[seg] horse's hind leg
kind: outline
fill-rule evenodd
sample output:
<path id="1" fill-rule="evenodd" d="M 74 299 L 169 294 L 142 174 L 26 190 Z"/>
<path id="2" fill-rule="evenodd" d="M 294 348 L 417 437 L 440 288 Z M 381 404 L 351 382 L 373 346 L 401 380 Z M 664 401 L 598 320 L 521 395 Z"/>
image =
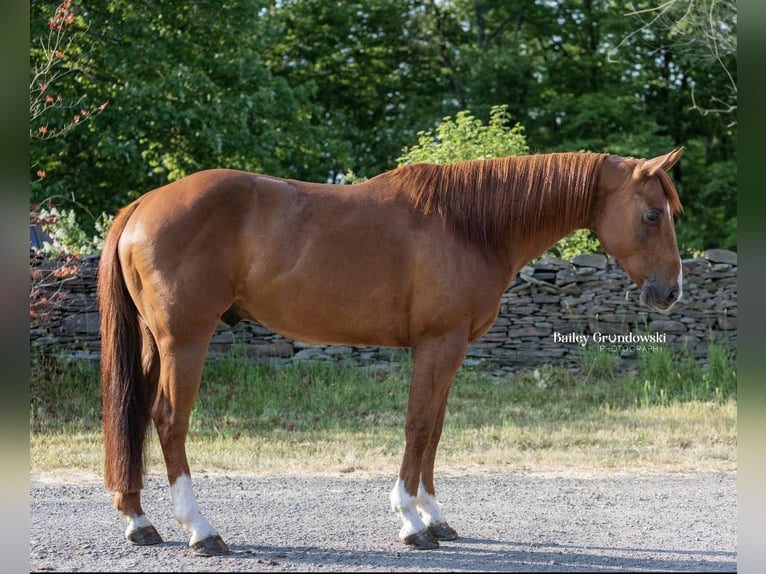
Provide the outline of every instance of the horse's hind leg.
<path id="1" fill-rule="evenodd" d="M 126 538 L 132 543 L 138 545 L 151 545 L 161 543 L 163 539 L 146 516 L 141 505 L 140 496 L 140 490 L 131 492 L 116 492 L 114 497 L 113 506 L 127 519 L 127 527 L 125 533 Z M 144 375 L 144 382 L 147 386 L 147 394 L 151 397 L 155 396 L 159 375 L 159 357 L 153 337 L 145 325 L 142 325 L 143 336 L 142 341 L 142 363 Z"/>
<path id="2" fill-rule="evenodd" d="M 199 389 L 209 337 L 207 339 L 181 343 L 173 341 L 160 350 L 162 358 L 159 391 L 153 415 L 166 465 L 176 520 L 191 534 L 189 545 L 199 555 L 207 556 L 227 554 L 228 548 L 215 529 L 201 513 L 193 491 L 190 471 L 186 454 L 185 444 L 191 411 Z"/>
<path id="3" fill-rule="evenodd" d="M 155 528 L 145 515 L 140 503 L 140 491 L 134 492 L 116 492 L 114 497 L 113 506 L 127 519 L 127 527 L 125 531 L 125 537 L 132 543 L 136 545 L 151 545 L 161 543 L 163 540 Z"/>

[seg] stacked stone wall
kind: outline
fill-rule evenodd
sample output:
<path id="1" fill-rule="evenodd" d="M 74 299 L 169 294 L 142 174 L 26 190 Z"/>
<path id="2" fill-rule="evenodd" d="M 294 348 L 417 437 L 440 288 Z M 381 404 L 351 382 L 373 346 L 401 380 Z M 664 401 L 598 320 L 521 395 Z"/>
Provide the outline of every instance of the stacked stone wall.
<path id="1" fill-rule="evenodd" d="M 467 364 L 489 364 L 499 371 L 510 371 L 550 364 L 577 368 L 582 366 L 584 354 L 595 352 L 615 353 L 622 367 L 631 367 L 641 352 L 653 352 L 660 349 L 687 350 L 704 362 L 711 340 L 735 350 L 737 342 L 737 256 L 732 251 L 707 250 L 702 257 L 683 260 L 683 298 L 668 314 L 654 312 L 639 304 L 639 291 L 613 259 L 597 254 L 580 255 L 568 261 L 546 258 L 525 266 L 511 283 L 501 299 L 498 317 L 490 330 L 469 347 Z M 79 273 L 59 281 L 51 277 L 51 271 L 62 264 L 58 261 L 34 256 L 31 260 L 42 295 L 51 299 L 45 313 L 32 320 L 29 339 L 34 353 L 98 359 L 100 351 L 96 289 L 97 257 L 79 261 Z M 210 357 L 219 356 L 236 347 L 256 360 L 298 361 L 305 360 L 325 360 L 348 361 L 368 366 L 384 366 L 396 355 L 391 349 L 367 347 L 316 346 L 293 341 L 252 322 L 242 322 L 233 328 L 220 324 L 210 343 Z"/>

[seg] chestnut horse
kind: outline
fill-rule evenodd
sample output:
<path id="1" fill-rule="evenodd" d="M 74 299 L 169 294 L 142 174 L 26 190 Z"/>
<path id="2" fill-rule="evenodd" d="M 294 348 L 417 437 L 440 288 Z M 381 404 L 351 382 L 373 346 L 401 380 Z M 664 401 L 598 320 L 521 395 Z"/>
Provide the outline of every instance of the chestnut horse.
<path id="1" fill-rule="evenodd" d="M 682 148 L 649 160 L 590 153 L 565 153 L 470 161 L 447 165 L 414 164 L 401 167 L 355 185 L 316 184 L 225 169 L 201 171 L 143 195 L 118 213 L 106 240 L 99 269 L 102 352 L 102 389 L 106 487 L 115 492 L 114 506 L 127 520 L 126 538 L 135 544 L 154 544 L 162 540 L 142 510 L 143 450 L 150 419 L 156 427 L 167 470 L 175 517 L 191 534 L 189 544 L 200 556 L 228 553 L 227 544 L 201 513 L 194 495 L 185 448 L 190 415 L 198 391 L 209 341 L 220 320 L 232 325 L 242 319 L 252 320 L 288 337 L 310 343 L 410 347 L 413 366 L 401 467 L 389 500 L 403 523 L 398 537 L 406 544 L 423 550 L 458 536 L 436 504 L 434 482 L 434 464 L 451 384 L 470 344 L 487 331 L 496 319 L 501 296 L 519 269 L 574 229 L 589 228 L 641 289 L 641 301 L 654 309 L 667 310 L 682 296 L 681 266 L 674 229 L 674 215 L 682 209 L 676 190 L 667 173 L 682 153 Z"/>

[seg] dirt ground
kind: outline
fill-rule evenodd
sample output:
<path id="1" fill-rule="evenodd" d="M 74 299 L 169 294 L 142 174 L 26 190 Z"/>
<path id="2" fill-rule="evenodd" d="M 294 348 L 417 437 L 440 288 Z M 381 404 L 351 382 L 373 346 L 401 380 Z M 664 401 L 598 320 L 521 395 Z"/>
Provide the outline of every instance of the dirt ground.
<path id="1" fill-rule="evenodd" d="M 229 556 L 210 558 L 195 557 L 187 546 L 188 536 L 173 519 L 169 489 L 164 476 L 149 475 L 143 497 L 143 508 L 166 542 L 152 547 L 132 547 L 123 537 L 124 523 L 111 506 L 111 497 L 97 477 L 81 474 L 35 475 L 30 480 L 30 571 L 417 571 L 421 572 L 456 571 L 737 571 L 737 475 L 731 471 L 690 474 L 565 473 L 561 474 L 480 472 L 468 473 L 449 472 L 438 477 L 437 494 L 450 524 L 458 530 L 460 538 L 431 551 L 409 550 L 398 541 L 399 518 L 389 510 L 388 495 L 396 477 L 379 474 L 292 475 L 280 476 L 198 474 L 193 477 L 197 497 L 204 514 L 217 528 L 231 549 Z"/>

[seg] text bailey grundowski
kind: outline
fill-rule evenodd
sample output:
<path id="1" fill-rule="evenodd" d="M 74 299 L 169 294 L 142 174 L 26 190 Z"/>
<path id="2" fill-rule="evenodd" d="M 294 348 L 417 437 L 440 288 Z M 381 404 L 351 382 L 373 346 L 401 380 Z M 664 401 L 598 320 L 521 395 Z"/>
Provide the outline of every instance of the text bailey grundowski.
<path id="1" fill-rule="evenodd" d="M 623 334 L 612 334 L 602 333 L 597 331 L 590 335 L 586 334 L 571 332 L 567 333 L 555 332 L 552 335 L 554 342 L 563 343 L 575 343 L 584 347 L 590 342 L 601 344 L 620 344 L 635 345 L 639 344 L 652 345 L 657 345 L 666 343 L 667 334 L 658 332 L 647 334 L 639 334 L 630 332 Z"/>

